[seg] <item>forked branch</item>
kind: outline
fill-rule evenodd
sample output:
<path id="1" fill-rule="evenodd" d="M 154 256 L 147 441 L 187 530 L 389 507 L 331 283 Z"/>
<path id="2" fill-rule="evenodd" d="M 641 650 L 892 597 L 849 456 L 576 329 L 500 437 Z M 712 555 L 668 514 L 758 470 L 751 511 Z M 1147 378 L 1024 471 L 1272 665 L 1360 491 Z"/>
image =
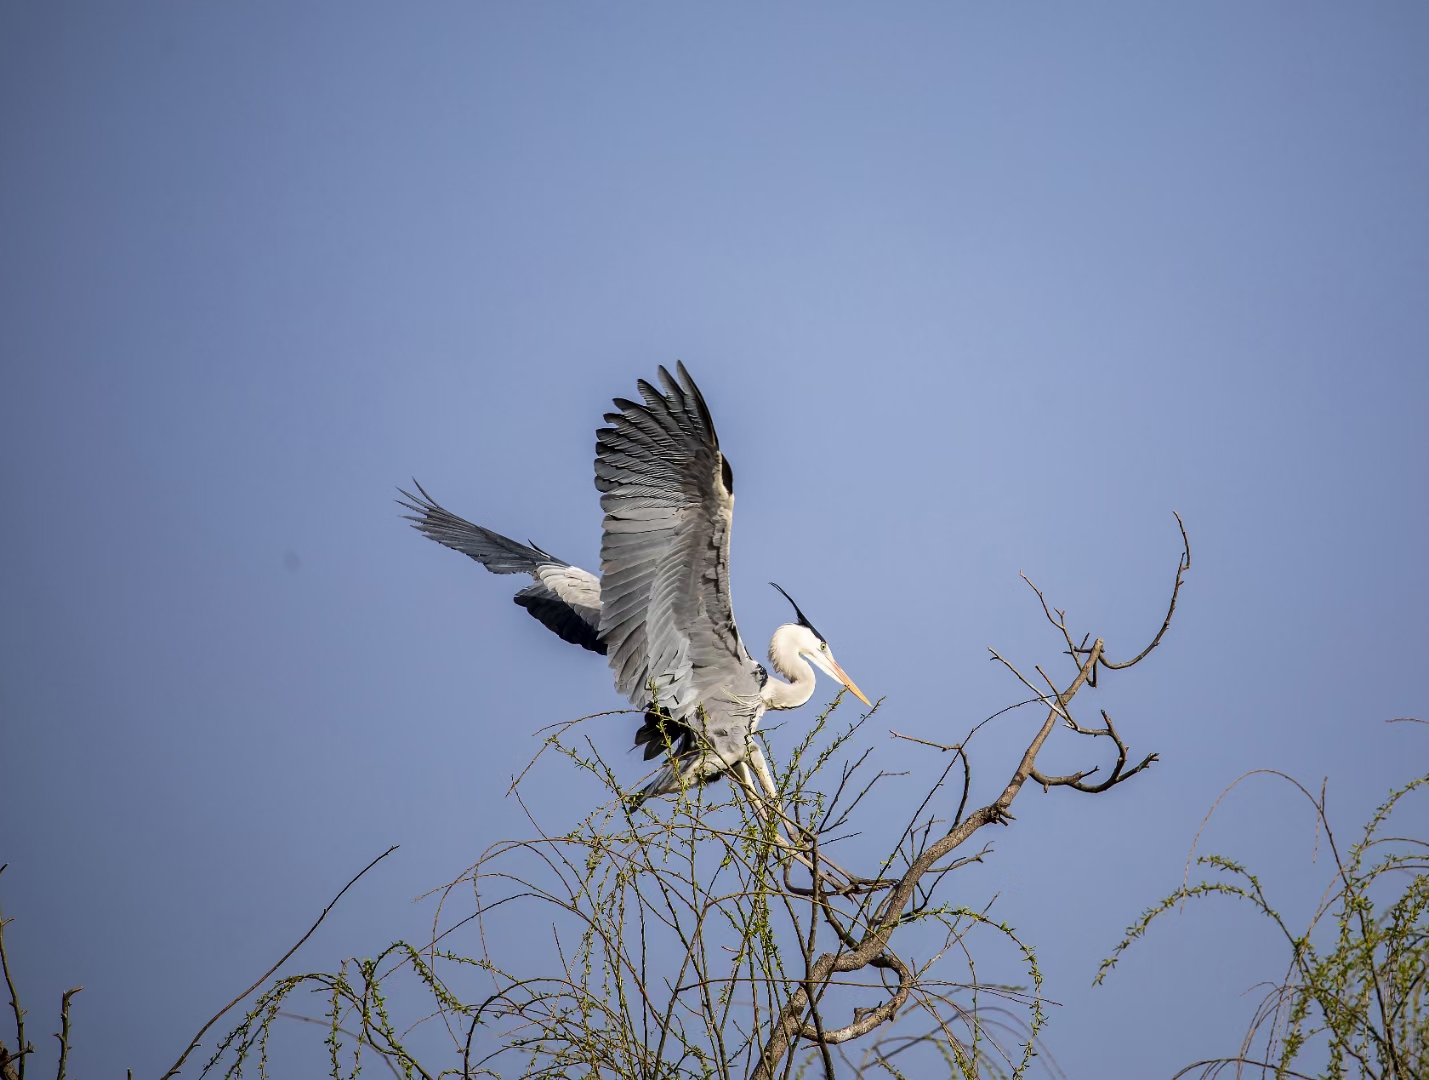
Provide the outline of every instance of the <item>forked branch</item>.
<path id="1" fill-rule="evenodd" d="M 1102 709 L 1103 727 L 1084 727 L 1075 721 L 1069 706 L 1082 687 L 1095 687 L 1098 669 L 1123 670 L 1139 664 L 1163 640 L 1173 618 L 1190 559 L 1189 540 L 1178 513 L 1183 545 L 1165 618 L 1150 644 L 1130 660 L 1116 664 L 1106 660 L 1104 640 L 1085 637 L 1077 644 L 1067 626 L 1065 612 L 1052 608 L 1042 591 L 1023 575 L 1037 596 L 1047 619 L 1058 631 L 1077 665 L 1075 677 L 1061 689 L 1038 667 L 1046 689 L 1037 686 L 995 650 L 991 652 L 1047 709 L 1047 714 L 1001 792 L 994 800 L 964 816 L 971 771 L 965 775 L 962 800 L 952 826 L 936 841 L 928 835 L 932 822 L 918 826 L 926 798 L 903 833 L 908 838 L 920 827 L 925 839 L 899 878 L 878 901 L 856 934 L 838 925 L 840 948 L 823 954 L 812 963 L 812 976 L 793 990 L 776 1019 L 750 1080 L 772 1080 L 796 1038 L 827 1044 L 862 1036 L 893 1020 L 917 981 L 909 979 L 906 967 L 894 966 L 899 976 L 898 992 L 880 1006 L 860 1011 L 852 1023 L 832 1030 L 804 1019 L 814 1006 L 809 984 L 826 984 L 831 978 L 873 966 L 901 964 L 888 947 L 915 896 L 925 908 L 932 889 L 919 890 L 925 875 L 946 873 L 950 868 L 937 866 L 984 826 L 1012 822 L 1012 805 L 1029 779 L 1046 789 L 1064 787 L 1090 794 L 1102 794 L 1145 770 L 1159 758 L 1153 752 L 1128 769 L 1128 748 L 1108 714 Z M 1110 739 L 1117 758 L 1104 780 L 1089 782 L 1100 766 L 1068 775 L 1049 776 L 1037 768 L 1037 758 L 1059 721 L 1081 736 Z M 950 745 L 893 734 L 955 755 L 966 764 L 968 733 L 962 742 Z M 946 769 L 934 788 L 935 792 L 947 775 Z M 981 860 L 983 852 L 968 861 Z"/>

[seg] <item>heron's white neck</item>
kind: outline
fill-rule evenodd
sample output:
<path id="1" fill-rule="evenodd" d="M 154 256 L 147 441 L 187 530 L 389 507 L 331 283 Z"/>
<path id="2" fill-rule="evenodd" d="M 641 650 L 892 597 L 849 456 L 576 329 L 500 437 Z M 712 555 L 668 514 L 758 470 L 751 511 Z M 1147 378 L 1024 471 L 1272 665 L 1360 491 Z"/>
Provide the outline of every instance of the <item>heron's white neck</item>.
<path id="1" fill-rule="evenodd" d="M 815 670 L 799 653 L 796 639 L 801 628 L 792 624 L 786 624 L 775 631 L 770 643 L 769 658 L 776 672 L 789 681 L 770 678 L 761 691 L 761 697 L 769 709 L 792 709 L 803 705 L 813 696 L 816 682 Z"/>

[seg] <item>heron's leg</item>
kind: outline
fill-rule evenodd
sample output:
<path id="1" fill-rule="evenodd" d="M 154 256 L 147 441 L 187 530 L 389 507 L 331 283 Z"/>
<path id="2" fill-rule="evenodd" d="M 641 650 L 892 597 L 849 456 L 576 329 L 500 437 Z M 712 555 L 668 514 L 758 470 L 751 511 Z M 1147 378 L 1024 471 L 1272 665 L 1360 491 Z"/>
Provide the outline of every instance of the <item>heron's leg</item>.
<path id="1" fill-rule="evenodd" d="M 787 827 L 792 824 L 783 810 L 779 800 L 778 791 L 766 759 L 758 745 L 751 743 L 748 749 L 748 761 L 759 781 L 759 785 L 763 792 L 776 817 Z M 748 771 L 746 766 L 746 777 Z"/>
<path id="2" fill-rule="evenodd" d="M 756 787 L 752 778 L 748 761 L 741 761 L 736 763 L 732 768 L 757 817 L 763 822 L 769 821 L 770 811 L 765 799 Z M 775 833 L 776 842 L 785 847 L 791 846 L 776 828 Z M 765 774 L 760 774 L 760 783 L 762 787 L 768 782 Z"/>
<path id="3" fill-rule="evenodd" d="M 768 817 L 768 812 L 754 787 L 747 762 L 739 761 L 733 766 L 732 770 L 760 822 L 766 821 Z"/>
<path id="4" fill-rule="evenodd" d="M 765 752 L 756 746 L 749 746 L 749 760 L 753 765 L 761 787 L 775 810 L 776 817 L 787 827 L 792 825 L 779 803 L 779 788 L 775 783 L 775 777 L 769 770 L 769 761 L 765 760 Z M 813 864 L 806 849 L 791 839 L 787 839 L 776 826 L 775 835 L 777 842 L 813 874 Z M 840 876 L 849 884 L 857 883 L 858 878 L 824 854 L 820 854 L 819 861 Z M 750 800 L 761 820 L 766 820 L 767 808 L 759 805 L 763 801 L 750 786 Z M 742 779 L 749 784 L 749 770 L 741 760 Z"/>
<path id="5" fill-rule="evenodd" d="M 790 823 L 779 802 L 778 791 L 766 759 L 758 745 L 750 745 L 748 756 L 762 788 L 773 807 L 776 815 L 787 827 Z M 777 828 L 775 834 L 781 846 L 795 853 L 797 860 L 812 871 L 813 867 L 803 848 L 790 839 L 786 840 Z M 821 853 L 818 861 L 845 879 L 846 883 L 851 885 L 861 880 Z M 757 796 L 754 800 L 756 812 L 760 812 Z M 765 814 L 759 813 L 762 820 Z"/>
<path id="6" fill-rule="evenodd" d="M 756 788 L 751 777 L 748 761 L 739 761 L 731 769 L 760 821 L 766 823 L 771 815 L 764 798 Z M 775 827 L 772 831 L 774 842 L 807 868 L 812 871 L 812 863 L 799 847 L 786 838 L 777 821 Z M 764 773 L 760 775 L 761 786 L 772 782 L 767 779 L 767 764 Z"/>
<path id="7" fill-rule="evenodd" d="M 756 744 L 752 744 L 749 749 L 749 758 L 758 777 L 760 784 L 768 798 L 778 806 L 778 792 L 766 759 L 760 747 Z"/>

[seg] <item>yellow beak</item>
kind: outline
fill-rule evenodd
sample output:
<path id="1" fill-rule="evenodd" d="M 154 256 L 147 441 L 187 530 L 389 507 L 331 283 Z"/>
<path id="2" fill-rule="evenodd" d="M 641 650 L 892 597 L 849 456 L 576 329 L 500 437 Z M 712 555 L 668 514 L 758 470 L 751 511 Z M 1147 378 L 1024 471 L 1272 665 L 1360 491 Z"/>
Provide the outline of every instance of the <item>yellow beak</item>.
<path id="1" fill-rule="evenodd" d="M 846 674 L 838 663 L 828 656 L 827 662 L 844 686 L 856 696 L 866 706 L 871 707 L 871 702 Z"/>

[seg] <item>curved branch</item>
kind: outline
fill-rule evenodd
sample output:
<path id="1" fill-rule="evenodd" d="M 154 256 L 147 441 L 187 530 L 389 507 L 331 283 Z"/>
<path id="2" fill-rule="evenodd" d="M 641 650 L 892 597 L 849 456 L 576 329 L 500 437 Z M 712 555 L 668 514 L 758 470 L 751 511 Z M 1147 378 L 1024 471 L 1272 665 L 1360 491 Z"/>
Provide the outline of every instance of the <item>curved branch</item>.
<path id="1" fill-rule="evenodd" d="M 812 1025 L 804 1023 L 799 1032 L 799 1036 L 809 1041 L 832 1045 L 858 1038 L 893 1018 L 908 998 L 913 986 L 913 973 L 902 960 L 888 949 L 870 961 L 870 966 L 891 969 L 898 975 L 898 986 L 888 1001 L 869 1009 L 855 1009 L 855 1020 L 842 1028 L 820 1032 Z"/>
<path id="2" fill-rule="evenodd" d="M 1184 524 L 1179 514 L 1173 511 L 1179 526 L 1183 540 L 1183 552 L 1178 564 L 1174 585 L 1167 613 L 1162 625 L 1149 645 L 1131 660 L 1117 663 L 1102 659 L 1102 666 L 1110 670 L 1118 670 L 1131 667 L 1143 660 L 1152 650 L 1158 646 L 1168 629 L 1175 612 L 1180 590 L 1183 584 L 1184 574 L 1191 566 L 1191 557 L 1188 538 Z"/>
<path id="3" fill-rule="evenodd" d="M 1127 757 L 1127 747 L 1120 737 L 1106 711 L 1100 710 L 1106 726 L 1101 729 L 1074 727 L 1079 734 L 1096 737 L 1106 736 L 1112 739 L 1117 748 L 1117 759 L 1111 773 L 1106 780 L 1096 784 L 1086 784 L 1081 782 L 1099 770 L 1099 765 L 1089 770 L 1063 776 L 1049 777 L 1034 768 L 1031 772 L 1031 778 L 1046 790 L 1054 786 L 1065 786 L 1084 793 L 1097 794 L 1103 792 L 1141 772 L 1159 759 L 1159 755 L 1154 752 L 1148 755 L 1138 764 L 1129 770 L 1124 770 Z"/>

